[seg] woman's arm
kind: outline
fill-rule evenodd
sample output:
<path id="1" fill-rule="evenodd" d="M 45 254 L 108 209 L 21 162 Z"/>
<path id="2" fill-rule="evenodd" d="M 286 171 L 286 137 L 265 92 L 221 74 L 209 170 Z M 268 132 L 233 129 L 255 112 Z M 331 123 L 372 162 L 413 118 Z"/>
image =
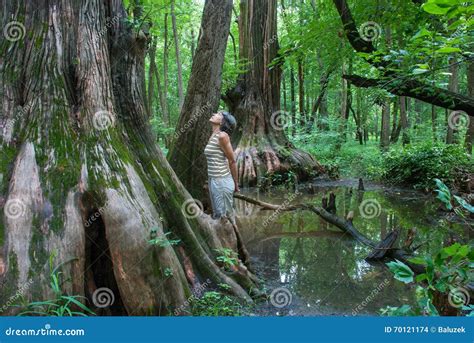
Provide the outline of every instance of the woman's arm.
<path id="1" fill-rule="evenodd" d="M 219 144 L 228 160 L 229 165 L 232 176 L 234 180 L 235 189 L 235 193 L 240 191 L 238 185 L 238 179 L 237 166 L 233 149 L 228 134 L 222 131 L 219 135 Z"/>

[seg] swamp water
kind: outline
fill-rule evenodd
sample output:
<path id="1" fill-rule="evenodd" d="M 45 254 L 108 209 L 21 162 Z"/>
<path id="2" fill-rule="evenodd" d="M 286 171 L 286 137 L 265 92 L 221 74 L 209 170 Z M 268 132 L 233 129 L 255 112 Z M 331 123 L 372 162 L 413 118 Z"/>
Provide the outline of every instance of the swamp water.
<path id="1" fill-rule="evenodd" d="M 383 263 L 370 264 L 364 260 L 371 251 L 369 247 L 357 242 L 351 236 L 328 224 L 311 211 L 282 212 L 265 210 L 236 198 L 235 204 L 238 220 L 238 225 L 258 276 L 265 281 L 266 288 L 271 300 L 257 305 L 253 312 L 258 316 L 285 315 L 307 316 L 324 315 L 377 315 L 380 308 L 415 303 L 415 288 L 397 280 Z M 243 191 L 245 195 L 274 204 L 294 204 L 311 202 L 320 207 L 322 197 L 332 192 L 336 195 L 337 215 L 344 218 L 350 211 L 354 212 L 354 226 L 371 240 L 378 242 L 386 233 L 398 227 L 401 231 L 396 247 L 404 242 L 409 228 L 416 228 L 417 232 L 413 247 L 422 244 L 417 254 L 432 253 L 443 247 L 450 237 L 461 237 L 464 242 L 468 242 L 471 222 L 446 222 L 446 214 L 439 211 L 440 203 L 433 195 L 405 189 L 390 188 L 368 184 L 364 192 L 357 191 L 357 182 L 353 180 L 341 181 L 317 181 L 312 184 L 299 185 L 298 190 L 278 189 L 264 193 L 251 189 Z"/>

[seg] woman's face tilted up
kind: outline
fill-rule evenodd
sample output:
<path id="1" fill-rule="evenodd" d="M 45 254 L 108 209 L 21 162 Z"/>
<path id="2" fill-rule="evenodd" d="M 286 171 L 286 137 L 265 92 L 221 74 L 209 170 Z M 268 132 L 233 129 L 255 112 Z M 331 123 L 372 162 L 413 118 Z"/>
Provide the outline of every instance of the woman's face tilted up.
<path id="1" fill-rule="evenodd" d="M 221 125 L 223 118 L 223 117 L 222 113 L 218 112 L 212 115 L 209 121 L 213 124 Z"/>

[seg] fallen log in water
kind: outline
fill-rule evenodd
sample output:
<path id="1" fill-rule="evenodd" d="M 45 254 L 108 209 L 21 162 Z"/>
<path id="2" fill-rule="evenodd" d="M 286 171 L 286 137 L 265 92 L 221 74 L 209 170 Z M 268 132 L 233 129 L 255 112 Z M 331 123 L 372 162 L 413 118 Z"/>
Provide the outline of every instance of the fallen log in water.
<path id="1" fill-rule="evenodd" d="M 323 206 L 319 207 L 311 204 L 278 205 L 261 201 L 238 193 L 234 193 L 234 197 L 241 200 L 254 204 L 268 210 L 288 211 L 303 210 L 307 210 L 316 214 L 345 233 L 349 234 L 359 242 L 374 249 L 365 260 L 370 261 L 381 260 L 385 258 L 396 259 L 408 265 L 416 274 L 423 273 L 425 269 L 422 265 L 414 264 L 408 261 L 413 252 L 403 249 L 394 247 L 400 231 L 396 230 L 390 232 L 378 243 L 371 240 L 355 228 L 352 221 L 353 214 L 351 212 L 346 219 L 339 217 L 334 213 L 329 212 L 324 205 L 329 206 L 326 198 L 322 199 Z M 330 199 L 330 203 L 335 203 L 335 195 L 331 192 Z"/>

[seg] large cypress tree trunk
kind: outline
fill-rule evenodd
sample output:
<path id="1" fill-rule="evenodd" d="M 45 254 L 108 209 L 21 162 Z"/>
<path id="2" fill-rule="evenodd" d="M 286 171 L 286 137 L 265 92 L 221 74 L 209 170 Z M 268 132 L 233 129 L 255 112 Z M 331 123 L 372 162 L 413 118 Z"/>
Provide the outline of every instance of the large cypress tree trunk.
<path id="1" fill-rule="evenodd" d="M 0 224 L 0 303 L 4 304 L 19 289 L 29 285 L 22 294 L 29 301 L 50 298 L 48 257 L 56 254 L 54 262 L 70 280 L 62 285 L 63 292 L 91 298 L 96 289 L 105 286 L 114 292 L 115 306 L 110 310 L 112 314 L 166 314 L 184 306 L 192 287 L 207 279 L 215 283 L 227 283 L 235 295 L 250 300 L 247 290 L 255 286 L 255 278 L 241 262 L 236 272 L 230 276 L 223 272 L 215 262 L 214 249 L 224 246 L 236 250 L 239 242 L 232 226 L 227 222 L 214 221 L 205 215 L 187 211 L 196 209 L 193 201 L 154 142 L 146 112 L 144 70 L 144 59 L 148 39 L 145 30 L 136 31 L 126 24 L 126 14 L 121 0 L 97 1 L 6 1 L 2 21 L 2 27 L 12 20 L 10 14 L 15 13 L 21 39 L 1 35 L 0 42 L 1 57 L 0 138 L 0 199 L 4 206 Z M 150 237 L 156 236 L 166 241 L 165 232 L 169 232 L 182 241 L 178 246 L 167 245 L 163 247 L 149 244 Z M 14 312 L 10 307 L 6 313 Z"/>
<path id="2" fill-rule="evenodd" d="M 178 175 L 180 179 L 193 196 L 198 199 L 204 199 L 203 185 L 207 179 L 207 164 L 203 152 L 211 133 L 209 119 L 212 113 L 217 111 L 220 99 L 222 70 L 230 27 L 232 8 L 232 0 L 212 0 L 206 2 L 202 19 L 201 32 L 193 63 L 186 96 L 174 137 L 175 141 L 169 153 L 168 158 L 171 165 Z"/>
<path id="3" fill-rule="evenodd" d="M 301 180 L 307 179 L 316 172 L 321 172 L 322 168 L 308 153 L 298 150 L 289 142 L 284 133 L 285 126 L 282 122 L 286 116 L 280 110 L 280 86 L 281 70 L 279 65 L 269 65 L 277 56 L 278 47 L 277 34 L 277 9 L 276 0 L 241 0 L 240 5 L 239 30 L 240 34 L 240 55 L 242 60 L 248 61 L 248 70 L 239 80 L 236 87 L 226 94 L 225 99 L 231 111 L 236 117 L 238 121 L 238 129 L 233 138 L 233 142 L 238 145 L 235 151 L 237 156 L 239 180 L 243 185 L 254 185 L 258 183 L 259 179 L 275 173 L 282 174 L 292 170 Z"/>

